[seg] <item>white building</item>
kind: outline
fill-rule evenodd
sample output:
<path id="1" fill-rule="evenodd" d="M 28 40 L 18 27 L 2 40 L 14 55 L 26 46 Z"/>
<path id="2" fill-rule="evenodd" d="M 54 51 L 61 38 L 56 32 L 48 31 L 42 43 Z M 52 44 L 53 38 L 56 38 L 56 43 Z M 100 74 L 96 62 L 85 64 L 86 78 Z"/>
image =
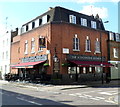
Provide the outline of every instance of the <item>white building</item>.
<path id="1" fill-rule="evenodd" d="M 11 31 L 7 32 L 3 35 L 0 35 L 0 70 L 2 78 L 3 80 L 5 75 L 6 74 L 10 72 L 10 55 L 11 41 L 11 32 L 9 32 Z"/>

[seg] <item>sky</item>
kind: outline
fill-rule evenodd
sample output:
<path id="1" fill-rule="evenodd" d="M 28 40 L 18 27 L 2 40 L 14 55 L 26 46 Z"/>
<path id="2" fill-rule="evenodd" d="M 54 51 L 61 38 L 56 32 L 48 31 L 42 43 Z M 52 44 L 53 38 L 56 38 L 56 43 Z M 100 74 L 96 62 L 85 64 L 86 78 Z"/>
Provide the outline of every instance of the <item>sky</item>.
<path id="1" fill-rule="evenodd" d="M 103 22 L 108 21 L 110 22 L 108 23 L 104 23 L 105 29 L 109 31 L 116 32 L 117 34 L 118 30 L 118 1 L 120 0 L 1 0 L 0 3 L 0 36 L 4 35 L 6 30 L 6 29 L 13 30 L 18 27 L 20 28 L 22 25 L 40 15 L 47 11 L 49 7 L 61 6 L 62 7 L 75 11 L 85 14 L 89 15 L 93 14 L 94 16 L 97 14 L 99 14 L 100 18 L 102 18 Z"/>

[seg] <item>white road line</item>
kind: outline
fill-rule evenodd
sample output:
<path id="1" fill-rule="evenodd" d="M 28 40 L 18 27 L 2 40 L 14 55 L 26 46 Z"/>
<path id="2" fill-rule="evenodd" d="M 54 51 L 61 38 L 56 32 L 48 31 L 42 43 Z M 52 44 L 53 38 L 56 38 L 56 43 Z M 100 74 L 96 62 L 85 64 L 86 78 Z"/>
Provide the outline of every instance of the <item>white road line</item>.
<path id="1" fill-rule="evenodd" d="M 112 95 L 112 93 L 104 92 L 99 92 L 99 94 L 110 95 Z"/>
<path id="2" fill-rule="evenodd" d="M 94 97 L 88 99 L 97 100 L 97 101 L 101 99 L 93 98 Z"/>
<path id="3" fill-rule="evenodd" d="M 100 97 L 94 97 L 98 99 L 104 100 L 106 98 Z"/>
<path id="4" fill-rule="evenodd" d="M 91 98 L 89 97 L 93 97 L 90 95 L 83 94 L 85 96 Z"/>
<path id="5" fill-rule="evenodd" d="M 116 102 L 113 101 L 105 100 L 105 102 L 114 103 Z"/>
<path id="6" fill-rule="evenodd" d="M 42 104 L 34 102 L 35 101 L 30 101 L 22 98 L 16 97 L 18 99 L 24 101 L 37 105 L 42 105 Z"/>

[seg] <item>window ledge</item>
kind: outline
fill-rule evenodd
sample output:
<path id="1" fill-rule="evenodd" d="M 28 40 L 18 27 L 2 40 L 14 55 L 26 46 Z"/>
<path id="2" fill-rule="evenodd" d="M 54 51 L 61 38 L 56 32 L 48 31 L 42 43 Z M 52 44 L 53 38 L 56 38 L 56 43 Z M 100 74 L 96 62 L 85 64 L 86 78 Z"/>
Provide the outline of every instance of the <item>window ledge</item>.
<path id="1" fill-rule="evenodd" d="M 99 51 L 95 51 L 96 55 L 98 53 L 102 53 Z"/>
<path id="2" fill-rule="evenodd" d="M 43 50 L 38 50 L 38 52 L 43 52 Z"/>
<path id="3" fill-rule="evenodd" d="M 74 49 L 72 50 L 77 52 L 81 50 L 77 50 Z"/>
<path id="4" fill-rule="evenodd" d="M 29 53 L 26 52 L 23 54 L 27 55 Z"/>
<path id="5" fill-rule="evenodd" d="M 85 50 L 85 52 L 90 52 L 92 51 Z"/>
<path id="6" fill-rule="evenodd" d="M 36 52 L 34 51 L 30 52 L 33 54 Z"/>

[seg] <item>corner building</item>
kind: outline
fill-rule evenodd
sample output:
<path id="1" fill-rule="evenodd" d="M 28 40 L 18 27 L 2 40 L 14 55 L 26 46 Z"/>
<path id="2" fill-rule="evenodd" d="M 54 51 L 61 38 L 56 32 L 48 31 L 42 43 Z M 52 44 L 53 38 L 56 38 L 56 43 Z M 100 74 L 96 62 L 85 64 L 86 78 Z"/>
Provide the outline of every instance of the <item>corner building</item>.
<path id="1" fill-rule="evenodd" d="M 41 78 L 41 76 L 45 79 L 54 81 L 55 80 L 59 82 L 60 83 L 69 83 L 77 81 L 78 82 L 92 81 L 96 80 L 100 80 L 105 78 L 105 74 L 110 71 L 109 70 L 108 68 L 112 65 L 108 63 L 107 45 L 108 35 L 104 28 L 104 26 L 101 20 L 97 14 L 94 18 L 94 16 L 89 16 L 70 10 L 60 7 L 56 7 L 54 8 L 50 8 L 50 10 L 40 16 L 39 16 L 27 23 L 22 26 L 21 30 L 21 34 L 13 38 L 12 46 L 11 63 L 11 73 L 16 73 L 20 77 L 24 77 L 24 79 L 31 77 L 34 77 L 34 79 Z"/>

